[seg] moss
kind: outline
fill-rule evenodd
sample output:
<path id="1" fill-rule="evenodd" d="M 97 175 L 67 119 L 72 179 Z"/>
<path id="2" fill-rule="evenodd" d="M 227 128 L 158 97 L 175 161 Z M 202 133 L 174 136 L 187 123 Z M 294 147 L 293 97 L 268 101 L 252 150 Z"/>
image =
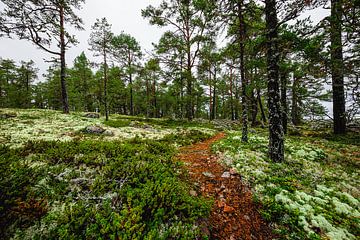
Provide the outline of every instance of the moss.
<path id="1" fill-rule="evenodd" d="M 277 227 L 275 231 L 284 239 L 320 239 L 323 233 L 331 239 L 346 239 L 344 236 L 350 239 L 359 234 L 358 228 L 360 223 L 357 216 L 360 210 L 359 201 L 359 196 L 356 189 L 359 184 L 359 169 L 356 158 L 357 147 L 339 142 L 324 140 L 319 141 L 318 138 L 305 137 L 287 138 L 285 145 L 285 161 L 281 163 L 275 163 L 270 161 L 267 156 L 267 147 L 268 141 L 265 134 L 261 132 L 257 135 L 249 136 L 249 143 L 241 143 L 241 132 L 231 131 L 227 138 L 213 146 L 213 150 L 218 153 L 226 164 L 236 168 L 246 182 L 253 186 L 255 197 L 264 207 L 262 211 L 263 215 L 268 221 L 275 222 Z"/>

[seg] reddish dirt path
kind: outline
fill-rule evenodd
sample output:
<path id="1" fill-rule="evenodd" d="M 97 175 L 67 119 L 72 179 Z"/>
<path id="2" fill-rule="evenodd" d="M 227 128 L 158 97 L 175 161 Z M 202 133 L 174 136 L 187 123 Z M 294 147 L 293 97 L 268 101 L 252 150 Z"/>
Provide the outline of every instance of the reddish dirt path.
<path id="1" fill-rule="evenodd" d="M 198 187 L 197 192 L 191 191 L 192 195 L 200 194 L 206 197 L 212 197 L 215 201 L 209 218 L 205 223 L 206 226 L 204 232 L 210 235 L 210 239 L 233 240 L 250 240 L 255 239 L 259 240 L 272 239 L 271 228 L 264 222 L 259 213 L 258 208 L 252 201 L 252 193 L 241 181 L 241 177 L 232 170 L 228 170 L 218 163 L 218 159 L 210 151 L 211 144 L 225 137 L 225 133 L 220 133 L 214 137 L 203 142 L 190 146 L 182 148 L 179 156 L 180 160 L 186 163 L 191 179 L 195 182 Z"/>

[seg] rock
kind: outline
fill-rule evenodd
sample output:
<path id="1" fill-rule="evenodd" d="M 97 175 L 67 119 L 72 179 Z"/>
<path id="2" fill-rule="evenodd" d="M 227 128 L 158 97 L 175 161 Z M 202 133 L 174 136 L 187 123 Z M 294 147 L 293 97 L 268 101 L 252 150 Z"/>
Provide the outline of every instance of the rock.
<path id="1" fill-rule="evenodd" d="M 231 213 L 235 211 L 235 209 L 233 207 L 226 205 L 224 207 L 224 212 L 227 213 Z"/>
<path id="2" fill-rule="evenodd" d="M 105 132 L 105 129 L 102 128 L 97 126 L 89 126 L 85 128 L 84 131 L 85 133 L 94 134 L 101 134 Z"/>
<path id="3" fill-rule="evenodd" d="M 230 178 L 231 175 L 230 172 L 224 172 L 221 177 L 222 178 Z"/>
<path id="4" fill-rule="evenodd" d="M 209 172 L 204 172 L 202 174 L 206 177 L 213 178 L 216 176 Z"/>
<path id="5" fill-rule="evenodd" d="M 233 175 L 237 175 L 238 174 L 235 168 L 231 168 L 229 171 L 230 174 Z"/>
<path id="6" fill-rule="evenodd" d="M 100 118 L 100 115 L 97 113 L 85 113 L 87 114 L 83 115 L 83 117 L 88 118 Z"/>
<path id="7" fill-rule="evenodd" d="M 226 206 L 225 202 L 221 201 L 218 201 L 217 204 L 218 208 L 222 208 Z"/>
<path id="8" fill-rule="evenodd" d="M 197 192 L 193 190 L 189 190 L 191 191 L 189 192 L 191 196 L 196 197 L 198 196 Z"/>
<path id="9" fill-rule="evenodd" d="M 6 119 L 13 118 L 17 117 L 17 114 L 15 113 L 0 113 L 0 119 Z"/>
<path id="10" fill-rule="evenodd" d="M 114 133 L 112 131 L 108 130 L 107 130 L 103 132 L 103 135 L 108 136 L 114 136 Z"/>

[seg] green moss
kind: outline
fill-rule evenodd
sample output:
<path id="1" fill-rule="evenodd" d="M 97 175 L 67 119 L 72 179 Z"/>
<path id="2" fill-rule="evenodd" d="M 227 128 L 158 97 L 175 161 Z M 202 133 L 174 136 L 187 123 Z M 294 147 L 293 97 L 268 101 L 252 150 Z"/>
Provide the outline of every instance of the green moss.
<path id="1" fill-rule="evenodd" d="M 241 132 L 230 132 L 228 137 L 213 146 L 214 151 L 221 152 L 225 163 L 236 168 L 246 182 L 252 185 L 255 192 L 255 199 L 263 205 L 262 213 L 265 219 L 276 224 L 276 232 L 284 239 L 321 239 L 322 235 L 332 239 L 355 239 L 359 234 L 360 221 L 357 216 L 360 210 L 359 199 L 360 194 L 356 189 L 360 184 L 359 180 L 360 168 L 359 163 L 356 159 L 358 146 L 351 140 L 340 137 L 335 137 L 327 139 L 321 139 L 317 136 L 313 137 L 288 137 L 285 144 L 285 161 L 281 163 L 275 163 L 270 161 L 267 156 L 267 147 L 268 141 L 266 135 L 260 131 L 260 133 L 249 137 L 249 143 L 241 143 Z"/>
<path id="2" fill-rule="evenodd" d="M 206 217 L 210 210 L 210 202 L 189 194 L 190 186 L 180 180 L 184 172 L 181 164 L 172 160 L 176 150 L 174 145 L 181 145 L 205 139 L 209 135 L 194 131 L 169 136 L 159 141 L 136 138 L 126 141 L 105 142 L 92 140 L 63 142 L 55 141 L 46 141 L 28 142 L 23 148 L 13 149 L 6 147 L 0 147 L 0 181 L 1 231 L 5 239 L 12 237 L 16 239 L 172 239 L 193 239 L 202 236 L 196 224 L 198 219 Z M 32 212 L 42 208 L 42 214 L 32 216 L 28 211 Z M 12 214 L 17 209 L 22 209 L 21 214 Z M 38 205 L 43 198 L 43 205 Z"/>

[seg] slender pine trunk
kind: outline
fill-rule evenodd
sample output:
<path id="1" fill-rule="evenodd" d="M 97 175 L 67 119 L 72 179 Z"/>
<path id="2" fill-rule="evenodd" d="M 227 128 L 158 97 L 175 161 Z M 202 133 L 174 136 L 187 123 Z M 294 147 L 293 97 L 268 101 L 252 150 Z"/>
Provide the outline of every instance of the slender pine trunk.
<path id="1" fill-rule="evenodd" d="M 284 159 L 284 136 L 281 119 L 280 97 L 279 90 L 279 55 L 278 32 L 278 23 L 276 5 L 276 0 L 265 0 L 266 25 L 267 33 L 266 37 L 267 41 L 267 64 L 268 86 L 268 98 L 269 120 L 269 156 L 272 161 L 277 162 L 282 162 Z"/>
<path id="2" fill-rule="evenodd" d="M 103 50 L 104 64 L 104 103 L 105 111 L 106 121 L 108 121 L 109 117 L 108 105 L 107 92 L 107 83 L 108 79 L 107 74 L 107 67 L 108 69 L 107 62 L 107 56 L 105 46 Z"/>
<path id="3" fill-rule="evenodd" d="M 346 130 L 345 100 L 344 89 L 344 74 L 343 70 L 344 66 L 343 58 L 342 35 L 342 17 L 343 13 L 342 6 L 342 0 L 331 0 L 331 30 L 330 34 L 331 42 L 331 67 L 332 79 L 333 101 L 334 130 L 334 134 L 345 134 Z"/>
<path id="4" fill-rule="evenodd" d="M 288 113 L 287 96 L 287 78 L 288 76 L 286 71 L 285 70 L 281 72 L 280 80 L 281 84 L 281 102 L 282 118 L 282 122 L 284 133 L 285 134 L 287 133 L 288 117 L 287 118 Z"/>
<path id="5" fill-rule="evenodd" d="M 247 95 L 246 97 L 247 92 L 247 88 L 248 82 L 245 76 L 245 48 L 244 44 L 245 38 L 245 25 L 243 13 L 243 0 L 239 0 L 238 3 L 238 18 L 240 26 L 239 27 L 239 37 L 238 35 L 240 50 L 240 71 L 242 87 L 242 138 L 242 142 L 248 142 L 248 110 Z"/>
<path id="6" fill-rule="evenodd" d="M 59 11 L 60 9 L 60 57 L 61 67 L 60 71 L 61 91 L 63 109 L 63 113 L 68 114 L 69 112 L 68 96 L 67 92 L 66 79 L 66 63 L 65 54 L 66 50 L 64 22 L 64 7 L 60 5 Z"/>

